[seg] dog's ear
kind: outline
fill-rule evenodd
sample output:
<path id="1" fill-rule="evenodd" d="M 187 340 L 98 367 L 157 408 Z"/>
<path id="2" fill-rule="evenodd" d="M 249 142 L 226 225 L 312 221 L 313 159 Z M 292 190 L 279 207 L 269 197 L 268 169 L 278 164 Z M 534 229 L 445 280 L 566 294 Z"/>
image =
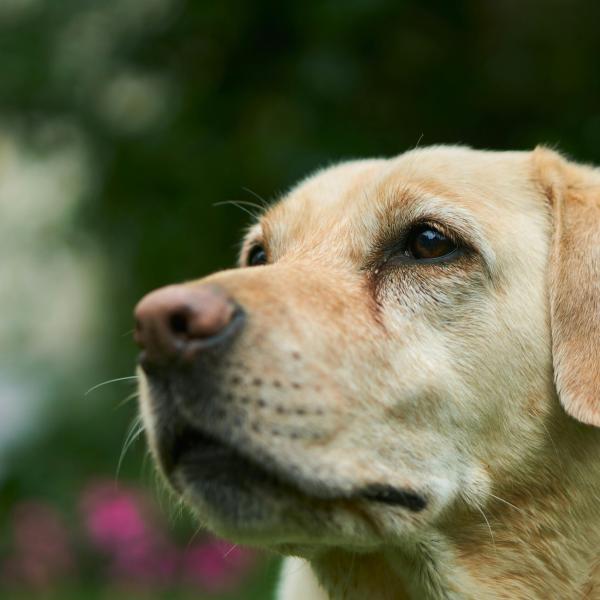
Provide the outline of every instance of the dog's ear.
<path id="1" fill-rule="evenodd" d="M 549 262 L 549 291 L 554 379 L 559 398 L 567 414 L 584 423 L 600 427 L 600 171 L 571 163 L 552 150 L 538 147 L 533 154 L 535 179 L 550 202 L 553 225 L 552 241 Z"/>

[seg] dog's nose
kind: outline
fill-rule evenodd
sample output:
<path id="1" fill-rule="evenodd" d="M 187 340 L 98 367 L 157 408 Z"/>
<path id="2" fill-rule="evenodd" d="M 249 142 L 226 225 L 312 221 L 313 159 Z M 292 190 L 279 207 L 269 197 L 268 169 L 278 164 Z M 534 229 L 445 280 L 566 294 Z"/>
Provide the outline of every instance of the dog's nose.
<path id="1" fill-rule="evenodd" d="M 242 323 L 243 313 L 241 309 L 221 288 L 211 285 L 171 285 L 152 292 L 143 298 L 135 308 L 135 341 L 142 348 L 141 363 L 143 367 L 163 366 L 177 360 L 190 362 L 197 354 L 226 340 L 240 327 L 233 327 Z"/>

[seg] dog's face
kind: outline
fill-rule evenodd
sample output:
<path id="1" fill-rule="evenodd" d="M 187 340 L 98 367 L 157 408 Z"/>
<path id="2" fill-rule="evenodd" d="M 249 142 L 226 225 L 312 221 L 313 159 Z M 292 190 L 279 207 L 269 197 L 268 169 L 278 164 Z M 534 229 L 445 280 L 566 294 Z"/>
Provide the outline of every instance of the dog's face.
<path id="1" fill-rule="evenodd" d="M 552 229 L 552 214 L 534 153 L 496 153 L 441 147 L 414 151 L 395 159 L 351 162 L 323 170 L 303 182 L 263 215 L 246 236 L 238 268 L 152 294 L 138 307 L 138 339 L 142 345 L 141 408 L 152 449 L 168 480 L 193 505 L 207 526 L 225 537 L 287 550 L 332 545 L 367 549 L 417 537 L 420 531 L 451 515 L 455 506 L 482 506 L 498 481 L 528 479 L 527 462 L 546 441 L 545 419 L 555 408 L 547 275 Z"/>

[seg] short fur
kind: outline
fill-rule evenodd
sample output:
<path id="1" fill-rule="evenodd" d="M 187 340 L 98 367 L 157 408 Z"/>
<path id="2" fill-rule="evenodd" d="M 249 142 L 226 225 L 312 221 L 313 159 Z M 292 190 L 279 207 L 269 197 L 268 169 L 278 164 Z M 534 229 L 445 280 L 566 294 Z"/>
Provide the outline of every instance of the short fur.
<path id="1" fill-rule="evenodd" d="M 206 525 L 220 535 L 288 555 L 277 595 L 280 600 L 600 599 L 600 171 L 572 163 L 545 147 L 531 152 L 483 152 L 461 147 L 433 147 L 415 150 L 390 160 L 354 161 L 323 170 L 302 182 L 261 217 L 246 237 L 240 265 L 255 242 L 265 245 L 269 265 L 229 270 L 187 285 L 214 283 L 227 291 L 249 314 L 248 323 L 227 359 L 212 372 L 210 397 L 186 388 L 170 399 L 188 422 L 234 447 L 286 482 L 279 488 L 258 486 L 223 492 L 216 504 L 188 469 L 176 472 L 172 479 Z M 470 250 L 458 259 L 444 263 L 416 264 L 396 259 L 397 248 L 412 223 L 433 221 L 463 241 Z M 419 512 L 357 496 L 356 490 L 383 484 L 416 491 L 427 498 L 427 507 Z M 151 445 L 164 423 L 157 411 L 157 392 L 140 371 L 143 414 Z"/>

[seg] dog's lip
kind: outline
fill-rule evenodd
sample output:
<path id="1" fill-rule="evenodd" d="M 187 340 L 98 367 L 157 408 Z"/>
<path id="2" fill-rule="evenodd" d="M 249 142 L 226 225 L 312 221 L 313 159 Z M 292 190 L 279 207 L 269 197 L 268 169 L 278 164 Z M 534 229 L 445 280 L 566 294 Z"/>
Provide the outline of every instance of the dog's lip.
<path id="1" fill-rule="evenodd" d="M 211 435 L 189 426 L 184 426 L 172 439 L 169 448 L 163 448 L 162 460 L 167 476 L 171 475 L 182 462 L 196 463 L 213 461 L 211 468 L 217 471 L 223 466 L 233 469 L 246 479 L 252 479 L 262 485 L 271 485 L 309 499 L 329 501 L 343 500 L 347 501 L 362 500 L 406 508 L 411 512 L 421 512 L 428 504 L 425 496 L 409 489 L 395 487 L 389 484 L 375 483 L 360 486 L 348 491 L 342 491 L 321 483 L 309 485 L 284 469 L 277 469 L 270 465 L 265 465 L 229 443 L 222 441 Z"/>
<path id="2" fill-rule="evenodd" d="M 385 484 L 379 484 L 371 484 L 362 489 L 361 496 L 366 499 L 390 505 L 397 505 L 404 506 L 413 512 L 419 512 L 425 508 L 427 504 L 426 498 L 422 495 L 409 490 L 392 486 Z"/>

